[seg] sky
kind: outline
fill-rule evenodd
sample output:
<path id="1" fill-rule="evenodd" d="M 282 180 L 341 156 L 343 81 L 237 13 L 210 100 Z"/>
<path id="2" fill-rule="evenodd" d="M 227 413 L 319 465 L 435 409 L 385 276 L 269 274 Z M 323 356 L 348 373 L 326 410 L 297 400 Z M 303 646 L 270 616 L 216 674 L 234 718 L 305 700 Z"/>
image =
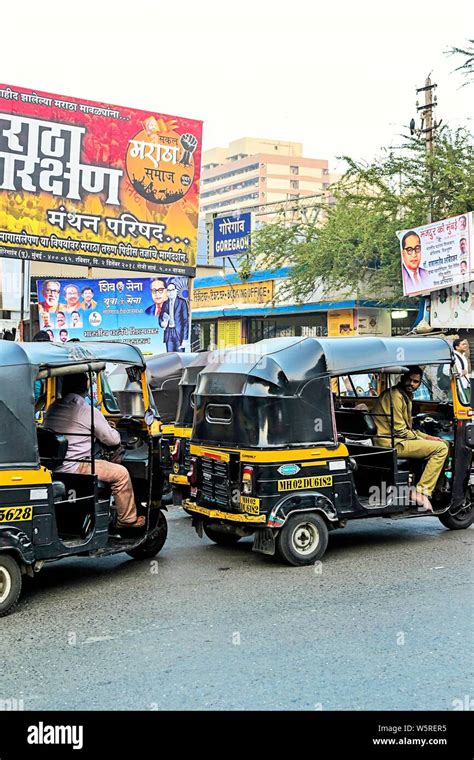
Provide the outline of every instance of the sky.
<path id="1" fill-rule="evenodd" d="M 462 62 L 443 53 L 451 46 L 463 47 L 474 34 L 474 5 L 471 0 L 454 0 L 440 7 L 431 0 L 398 0 L 392 4 L 374 0 L 333 0 L 329 3 L 273 0 L 241 0 L 232 4 L 207 0 L 132 0 L 84 0 L 74 4 L 52 0 L 25 0 L 2 7 L 2 83 L 163 113 L 204 120 L 204 150 L 245 136 L 302 141 L 306 157 L 327 158 L 333 171 L 344 167 L 336 157 L 343 155 L 369 161 L 379 154 L 382 146 L 397 145 L 411 118 L 416 116 L 416 88 L 422 86 L 429 72 L 438 86 L 436 116 L 453 127 L 464 125 L 473 129 L 474 85 L 461 88 L 464 78 L 452 70 Z"/>

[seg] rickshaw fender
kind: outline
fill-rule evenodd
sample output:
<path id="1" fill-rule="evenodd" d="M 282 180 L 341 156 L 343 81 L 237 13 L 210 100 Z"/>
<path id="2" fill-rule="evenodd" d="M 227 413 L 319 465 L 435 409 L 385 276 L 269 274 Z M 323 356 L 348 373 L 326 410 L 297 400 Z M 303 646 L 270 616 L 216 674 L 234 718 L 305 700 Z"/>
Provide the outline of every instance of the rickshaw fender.
<path id="1" fill-rule="evenodd" d="M 300 512 L 319 512 L 328 522 L 328 528 L 335 527 L 335 525 L 338 521 L 338 516 L 336 508 L 328 497 L 318 492 L 307 492 L 303 491 L 296 494 L 292 494 L 285 497 L 278 502 L 272 510 L 268 519 L 268 526 L 280 528 L 293 513 Z"/>
<path id="2" fill-rule="evenodd" d="M 12 555 L 26 565 L 34 565 L 35 559 L 34 548 L 28 536 L 22 531 L 16 528 L 0 528 L 0 552 L 4 552 Z"/>

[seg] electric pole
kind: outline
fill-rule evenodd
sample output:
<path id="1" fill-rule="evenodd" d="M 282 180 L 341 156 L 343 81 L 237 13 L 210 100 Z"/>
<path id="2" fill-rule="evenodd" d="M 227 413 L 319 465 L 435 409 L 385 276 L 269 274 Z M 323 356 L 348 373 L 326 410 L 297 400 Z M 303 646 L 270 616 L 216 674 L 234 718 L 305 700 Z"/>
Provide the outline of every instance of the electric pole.
<path id="1" fill-rule="evenodd" d="M 425 102 L 420 106 L 418 100 L 416 103 L 417 111 L 421 113 L 421 127 L 417 133 L 424 135 L 427 157 L 430 164 L 430 183 L 431 183 L 429 208 L 428 215 L 428 223 L 433 222 L 432 199 L 432 190 L 433 170 L 431 160 L 434 150 L 434 143 L 433 139 L 434 131 L 440 126 L 441 121 L 437 123 L 433 117 L 433 111 L 437 104 L 437 99 L 436 95 L 432 96 L 437 85 L 432 83 L 430 75 L 427 76 L 424 87 L 417 88 L 416 93 L 424 92 Z"/>

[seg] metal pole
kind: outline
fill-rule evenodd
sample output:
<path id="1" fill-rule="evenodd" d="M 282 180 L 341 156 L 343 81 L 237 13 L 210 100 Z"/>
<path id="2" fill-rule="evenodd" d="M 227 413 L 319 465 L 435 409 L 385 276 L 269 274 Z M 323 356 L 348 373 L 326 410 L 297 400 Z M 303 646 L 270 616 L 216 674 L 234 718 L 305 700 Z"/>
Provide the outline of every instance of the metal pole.
<path id="1" fill-rule="evenodd" d="M 89 375 L 89 392 L 91 412 L 91 474 L 95 476 L 95 458 L 94 454 L 95 438 L 94 410 L 93 383 L 93 378 L 92 371 L 89 367 L 88 377 Z"/>

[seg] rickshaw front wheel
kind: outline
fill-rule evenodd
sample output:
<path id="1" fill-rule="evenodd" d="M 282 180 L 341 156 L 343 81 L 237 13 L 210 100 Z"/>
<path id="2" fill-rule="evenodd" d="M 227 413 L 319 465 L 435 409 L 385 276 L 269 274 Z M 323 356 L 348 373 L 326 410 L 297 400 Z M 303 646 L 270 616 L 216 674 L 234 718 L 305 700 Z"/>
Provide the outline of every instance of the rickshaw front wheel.
<path id="1" fill-rule="evenodd" d="M 302 513 L 291 516 L 280 530 L 276 539 L 276 549 L 279 556 L 286 562 L 294 566 L 301 566 L 313 564 L 323 556 L 326 550 L 328 542 L 328 529 L 324 519 L 317 513 Z"/>
<path id="2" fill-rule="evenodd" d="M 209 539 L 218 545 L 226 547 L 230 547 L 235 545 L 239 541 L 242 536 L 234 533 L 221 531 L 217 530 L 210 525 L 204 524 L 203 528 L 206 535 Z"/>
<path id="3" fill-rule="evenodd" d="M 451 530 L 459 530 L 468 528 L 474 523 L 474 514 L 472 502 L 470 500 L 453 515 L 448 512 L 437 516 L 438 518 L 445 527 Z"/>
<path id="4" fill-rule="evenodd" d="M 12 610 L 17 603 L 21 592 L 22 582 L 21 572 L 18 564 L 14 558 L 6 554 L 0 554 L 0 617 L 5 615 L 12 611 Z"/>

